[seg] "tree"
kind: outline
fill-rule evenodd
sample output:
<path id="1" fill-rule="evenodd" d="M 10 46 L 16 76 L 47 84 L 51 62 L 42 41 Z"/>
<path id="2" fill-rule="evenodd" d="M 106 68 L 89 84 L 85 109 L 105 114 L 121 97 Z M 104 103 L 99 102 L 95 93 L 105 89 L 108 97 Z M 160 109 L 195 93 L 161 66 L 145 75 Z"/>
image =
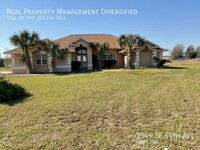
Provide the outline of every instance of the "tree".
<path id="1" fill-rule="evenodd" d="M 196 58 L 196 56 L 197 54 L 193 45 L 192 45 L 188 46 L 188 47 L 186 51 L 185 56 L 189 58 Z"/>
<path id="2" fill-rule="evenodd" d="M 21 57 L 20 60 L 24 62 L 25 62 L 25 63 L 27 67 L 27 74 L 31 74 L 33 72 L 32 68 L 31 59 L 30 61 L 30 56 L 29 52 L 30 48 L 32 48 L 37 45 L 37 43 L 39 40 L 39 35 L 35 32 L 30 33 L 26 30 L 22 30 L 24 31 L 19 31 L 19 33 L 14 33 L 10 38 L 10 40 L 11 44 L 15 46 L 20 48 L 22 51 Z"/>
<path id="3" fill-rule="evenodd" d="M 0 60 L 0 67 L 4 67 L 4 61 L 1 57 Z"/>
<path id="4" fill-rule="evenodd" d="M 144 38 L 139 35 L 135 34 L 137 35 L 129 34 L 123 34 L 119 37 L 118 41 L 121 48 L 128 48 L 128 60 L 129 68 L 132 69 L 133 67 L 133 51 L 135 47 L 137 47 L 142 46 L 144 42 Z"/>
<path id="5" fill-rule="evenodd" d="M 97 51 L 99 57 L 98 60 L 98 68 L 101 69 L 102 69 L 102 62 L 100 56 L 104 53 L 109 49 L 109 43 L 105 42 L 103 43 L 95 42 L 91 42 L 90 41 L 89 46 L 93 51 Z"/>
<path id="6" fill-rule="evenodd" d="M 60 49 L 60 45 L 54 41 L 52 40 L 49 40 L 45 41 L 40 41 L 40 43 L 42 46 L 42 47 L 44 50 L 45 51 L 49 54 L 50 54 L 52 58 L 51 61 L 51 71 L 52 73 L 56 73 L 57 72 L 56 69 L 56 59 L 61 60 L 59 61 L 63 61 L 66 57 L 68 48 L 67 50 L 67 48 Z"/>
<path id="7" fill-rule="evenodd" d="M 171 53 L 171 59 L 174 59 L 183 58 L 184 49 L 185 49 L 183 44 L 176 44 L 172 50 Z"/>
<path id="8" fill-rule="evenodd" d="M 200 46 L 198 46 L 195 51 L 196 51 L 196 58 L 200 58 Z"/>

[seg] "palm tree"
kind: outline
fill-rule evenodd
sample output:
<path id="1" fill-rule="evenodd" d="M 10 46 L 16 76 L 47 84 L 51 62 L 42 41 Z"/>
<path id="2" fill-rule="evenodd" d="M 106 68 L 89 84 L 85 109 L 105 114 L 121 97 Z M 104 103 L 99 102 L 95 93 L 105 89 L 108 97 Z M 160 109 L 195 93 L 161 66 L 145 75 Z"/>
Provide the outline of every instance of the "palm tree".
<path id="1" fill-rule="evenodd" d="M 120 47 L 124 48 L 128 48 L 128 60 L 129 68 L 132 69 L 133 67 L 133 51 L 135 47 L 137 47 L 142 46 L 144 42 L 144 38 L 139 35 L 135 34 L 136 35 L 132 34 L 124 34 L 120 35 L 120 36 L 118 40 Z"/>
<path id="2" fill-rule="evenodd" d="M 89 46 L 93 51 L 97 51 L 99 57 L 98 60 L 98 68 L 101 69 L 102 69 L 102 66 L 101 55 L 106 52 L 109 48 L 109 43 L 105 42 L 103 43 L 95 42 L 91 42 L 90 41 Z"/>
<path id="3" fill-rule="evenodd" d="M 34 71 L 32 71 L 32 66 L 30 58 L 30 56 L 29 52 L 30 48 L 32 48 L 37 45 L 37 43 L 39 40 L 39 35 L 35 32 L 30 33 L 26 30 L 22 31 L 18 31 L 20 32 L 18 34 L 14 33 L 10 38 L 10 40 L 11 44 L 15 46 L 20 48 L 22 51 L 21 57 L 20 60 L 24 61 L 26 63 L 27 69 L 27 73 L 30 74 Z"/>
<path id="4" fill-rule="evenodd" d="M 60 49 L 60 45 L 54 41 L 52 40 L 49 40 L 45 41 L 40 41 L 41 44 L 43 49 L 49 54 L 50 54 L 52 58 L 51 61 L 51 70 L 52 68 L 51 72 L 54 73 L 56 72 L 56 59 L 61 60 L 59 61 L 63 61 L 66 57 L 68 49 L 66 48 Z"/>

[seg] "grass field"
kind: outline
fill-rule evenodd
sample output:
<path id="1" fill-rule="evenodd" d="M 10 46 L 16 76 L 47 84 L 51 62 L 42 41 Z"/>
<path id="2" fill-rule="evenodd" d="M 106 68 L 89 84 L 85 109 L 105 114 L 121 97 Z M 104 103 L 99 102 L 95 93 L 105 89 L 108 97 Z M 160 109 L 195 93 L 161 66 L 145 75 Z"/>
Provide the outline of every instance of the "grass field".
<path id="1" fill-rule="evenodd" d="M 0 72 L 11 72 L 11 67 L 0 67 Z"/>
<path id="2" fill-rule="evenodd" d="M 200 150 L 200 63 L 180 64 L 176 63 L 175 66 L 171 66 L 164 69 L 142 69 L 128 70 L 124 69 L 114 70 L 107 70 L 100 72 L 64 75 L 30 75 L 7 76 L 5 77 L 13 83 L 17 83 L 28 89 L 34 95 L 23 101 L 7 104 L 0 104 L 0 149 L 65 149 L 87 149 L 96 150 L 94 149 L 123 150 L 129 149 L 138 150 L 162 150 L 167 147 L 170 150 Z"/>

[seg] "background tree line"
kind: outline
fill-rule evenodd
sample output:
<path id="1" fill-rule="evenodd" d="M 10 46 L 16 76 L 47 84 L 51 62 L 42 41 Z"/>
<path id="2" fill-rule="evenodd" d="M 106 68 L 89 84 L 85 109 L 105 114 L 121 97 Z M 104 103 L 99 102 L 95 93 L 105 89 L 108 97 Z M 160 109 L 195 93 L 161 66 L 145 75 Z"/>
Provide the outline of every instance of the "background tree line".
<path id="1" fill-rule="evenodd" d="M 193 45 L 189 45 L 185 50 L 185 46 L 182 44 L 178 44 L 176 45 L 175 45 L 171 52 L 171 56 L 170 54 L 171 59 L 187 58 L 189 59 L 200 58 L 200 47 L 199 45 L 196 49 Z"/>

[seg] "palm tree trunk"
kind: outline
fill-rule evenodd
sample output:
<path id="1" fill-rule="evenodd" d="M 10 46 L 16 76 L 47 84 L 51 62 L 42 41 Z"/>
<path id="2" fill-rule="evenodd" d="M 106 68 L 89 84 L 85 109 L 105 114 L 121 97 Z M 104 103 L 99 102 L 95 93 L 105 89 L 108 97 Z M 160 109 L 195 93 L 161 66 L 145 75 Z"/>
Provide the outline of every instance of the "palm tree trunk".
<path id="1" fill-rule="evenodd" d="M 29 53 L 27 49 L 25 52 L 26 57 L 25 60 L 25 61 L 27 68 L 27 74 L 32 74 L 33 73 L 32 66 Z"/>
<path id="2" fill-rule="evenodd" d="M 52 73 L 56 73 L 56 67 L 55 62 L 55 58 L 53 57 L 51 61 L 51 63 Z"/>
<path id="3" fill-rule="evenodd" d="M 130 50 L 130 69 L 133 69 L 133 53 L 131 47 Z"/>
<path id="4" fill-rule="evenodd" d="M 129 48 L 128 53 L 128 60 L 129 68 L 132 69 L 133 69 L 133 53 L 131 48 Z"/>

